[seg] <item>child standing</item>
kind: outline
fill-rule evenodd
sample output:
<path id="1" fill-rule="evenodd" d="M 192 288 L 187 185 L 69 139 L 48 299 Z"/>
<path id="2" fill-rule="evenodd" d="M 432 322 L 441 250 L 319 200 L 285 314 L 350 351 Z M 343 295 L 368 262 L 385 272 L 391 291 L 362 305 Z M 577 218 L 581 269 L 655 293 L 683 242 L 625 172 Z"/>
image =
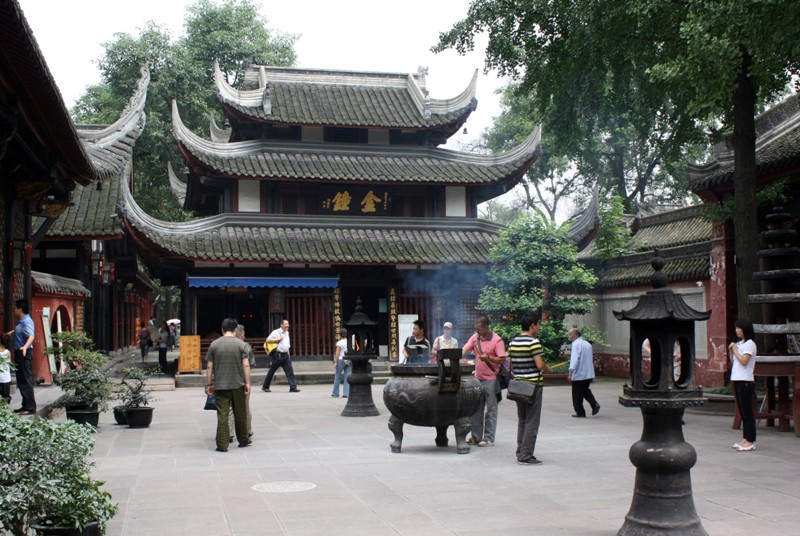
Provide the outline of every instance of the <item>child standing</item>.
<path id="1" fill-rule="evenodd" d="M 11 401 L 10 387 L 11 383 L 11 354 L 9 348 L 11 345 L 11 338 L 9 334 L 3 334 L 0 338 L 0 396 L 6 403 L 10 405 Z"/>

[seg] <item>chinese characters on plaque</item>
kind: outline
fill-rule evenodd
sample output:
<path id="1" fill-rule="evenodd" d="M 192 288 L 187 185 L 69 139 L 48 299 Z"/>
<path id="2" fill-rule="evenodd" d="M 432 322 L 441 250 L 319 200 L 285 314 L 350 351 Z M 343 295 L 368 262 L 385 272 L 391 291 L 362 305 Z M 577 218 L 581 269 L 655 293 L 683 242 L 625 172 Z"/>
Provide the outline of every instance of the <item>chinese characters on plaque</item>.
<path id="1" fill-rule="evenodd" d="M 382 216 L 390 215 L 390 195 L 385 189 L 363 186 L 340 186 L 338 187 L 322 187 L 322 213 L 326 214 Z"/>

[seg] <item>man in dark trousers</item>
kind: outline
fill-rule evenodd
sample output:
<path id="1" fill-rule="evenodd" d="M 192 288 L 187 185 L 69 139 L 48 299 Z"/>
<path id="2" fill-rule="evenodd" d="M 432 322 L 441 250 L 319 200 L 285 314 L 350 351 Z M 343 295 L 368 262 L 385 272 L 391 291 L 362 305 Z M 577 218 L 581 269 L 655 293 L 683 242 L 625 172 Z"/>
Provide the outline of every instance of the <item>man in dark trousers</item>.
<path id="1" fill-rule="evenodd" d="M 227 317 L 222 323 L 223 336 L 213 341 L 209 347 L 207 354 L 207 394 L 216 394 L 217 423 L 216 444 L 218 452 L 227 452 L 230 439 L 228 419 L 232 407 L 235 425 L 235 431 L 239 447 L 248 447 L 252 441 L 248 438 L 247 421 L 246 396 L 250 390 L 250 366 L 245 343 L 236 337 L 237 321 Z"/>
<path id="2" fill-rule="evenodd" d="M 27 301 L 21 299 L 16 301 L 14 311 L 17 322 L 13 335 L 14 361 L 16 365 L 16 376 L 17 384 L 22 400 L 22 406 L 14 412 L 24 415 L 30 415 L 35 414 L 37 409 L 34 392 L 34 381 L 32 369 L 34 332 L 34 323 L 29 314 L 29 307 Z"/>
<path id="3" fill-rule="evenodd" d="M 285 374 L 290 387 L 290 392 L 299 392 L 294 374 L 290 356 L 291 343 L 289 333 L 289 324 L 288 320 L 284 319 L 281 324 L 280 328 L 276 329 L 269 335 L 266 341 L 267 344 L 277 344 L 277 348 L 271 353 L 272 361 L 262 388 L 263 392 L 270 392 L 270 385 L 274 375 L 278 368 L 283 368 Z"/>
<path id="4" fill-rule="evenodd" d="M 572 396 L 575 413 L 571 417 L 582 418 L 587 417 L 583 404 L 584 398 L 592 409 L 592 415 L 596 415 L 600 411 L 600 406 L 597 402 L 590 388 L 590 384 L 595 376 L 591 344 L 581 337 L 581 332 L 578 328 L 574 327 L 567 333 L 571 342 L 571 355 L 568 378 L 572 383 Z"/>

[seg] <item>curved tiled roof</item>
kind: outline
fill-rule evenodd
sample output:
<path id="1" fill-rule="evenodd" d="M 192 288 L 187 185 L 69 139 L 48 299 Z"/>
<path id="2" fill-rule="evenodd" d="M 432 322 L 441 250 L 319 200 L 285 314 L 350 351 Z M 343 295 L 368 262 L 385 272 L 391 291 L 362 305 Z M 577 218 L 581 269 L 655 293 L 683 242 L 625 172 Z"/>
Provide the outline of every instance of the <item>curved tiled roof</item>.
<path id="1" fill-rule="evenodd" d="M 0 70 L 4 83 L 16 100 L 16 106 L 20 116 L 33 131 L 37 139 L 52 152 L 50 156 L 53 161 L 46 164 L 57 166 L 66 178 L 82 185 L 107 176 L 106 172 L 95 160 L 81 140 L 69 115 L 63 100 L 30 28 L 16 0 L 0 2 Z"/>
<path id="2" fill-rule="evenodd" d="M 77 130 L 89 153 L 95 166 L 105 178 L 118 175 L 131 157 L 133 146 L 144 129 L 146 118 L 144 110 L 150 78 L 149 70 L 144 66 L 141 70 L 141 76 L 132 95 L 117 121 L 111 125 L 101 126 L 77 125 Z"/>
<path id="3" fill-rule="evenodd" d="M 46 293 L 55 294 L 63 294 L 87 297 L 91 297 L 91 292 L 79 280 L 41 272 L 31 271 L 33 285 L 41 291 Z"/>
<path id="4" fill-rule="evenodd" d="M 147 215 L 138 206 L 127 188 L 123 188 L 120 210 L 131 233 L 148 244 L 150 250 L 157 249 L 161 258 L 169 257 L 190 260 L 229 262 L 359 264 L 387 265 L 408 264 L 442 264 L 453 263 L 479 265 L 489 263 L 489 247 L 497 241 L 500 226 L 486 221 L 465 218 L 451 219 L 423 219 L 356 217 L 318 217 L 228 213 L 187 222 L 164 222 Z"/>
<path id="5" fill-rule="evenodd" d="M 49 238 L 96 238 L 118 236 L 122 234 L 122 227 L 115 213 L 115 208 L 119 200 L 121 185 L 123 178 L 119 177 L 113 180 L 103 181 L 101 190 L 94 185 L 76 187 L 71 196 L 72 205 L 59 215 L 45 235 Z M 126 166 L 122 171 L 126 174 L 130 174 L 130 167 Z M 38 228 L 40 219 L 36 218 L 33 228 Z"/>
<path id="6" fill-rule="evenodd" d="M 229 85 L 215 61 L 215 78 L 218 97 L 223 104 L 248 117 L 282 124 L 423 129 L 464 122 L 477 105 L 475 95 L 478 73 L 476 69 L 468 86 L 461 94 L 449 99 L 430 99 L 424 85 L 424 75 L 342 71 L 280 67 L 257 67 L 257 74 L 252 72 L 247 79 L 257 79 L 256 89 L 237 90 Z"/>
<path id="7" fill-rule="evenodd" d="M 603 288 L 612 287 L 623 287 L 647 285 L 653 273 L 653 269 L 650 263 L 652 259 L 652 252 L 648 252 L 637 262 L 631 262 L 634 260 L 626 257 L 624 263 L 609 263 L 599 274 L 598 286 Z M 670 282 L 701 280 L 708 278 L 710 270 L 709 244 L 709 251 L 698 252 L 698 256 L 679 258 L 664 258 L 667 263 L 663 271 L 667 276 Z M 660 251 L 662 255 L 666 251 Z"/>
<path id="8" fill-rule="evenodd" d="M 637 232 L 632 239 L 631 247 L 635 251 L 641 251 L 679 246 L 711 240 L 713 224 L 704 217 L 705 208 L 702 204 L 663 212 L 641 218 Z"/>
<path id="9" fill-rule="evenodd" d="M 122 226 L 116 218 L 115 209 L 119 199 L 121 185 L 131 174 L 131 159 L 134 144 L 143 131 L 145 120 L 144 107 L 149 80 L 149 71 L 142 68 L 142 75 L 132 96 L 118 120 L 110 126 L 99 126 L 81 125 L 77 127 L 80 138 L 87 148 L 97 169 L 102 169 L 104 176 L 102 180 L 87 186 L 76 186 L 70 197 L 71 206 L 60 214 L 47 232 L 46 237 L 80 237 L 91 238 L 117 236 L 122 234 Z M 38 228 L 41 223 L 40 218 L 35 218 L 34 227 Z"/>
<path id="10" fill-rule="evenodd" d="M 495 183 L 509 177 L 521 175 L 530 167 L 541 152 L 539 126 L 518 147 L 499 155 L 487 155 L 464 153 L 424 146 L 405 147 L 368 145 L 341 145 L 325 143 L 289 143 L 281 144 L 259 140 L 228 143 L 218 143 L 200 138 L 184 125 L 178 112 L 177 103 L 173 100 L 173 133 L 185 154 L 203 166 L 224 176 L 299 180 L 304 179 L 310 180 L 459 185 L 478 185 Z"/>
<path id="11" fill-rule="evenodd" d="M 178 178 L 173 169 L 171 162 L 167 162 L 167 166 L 170 188 L 173 196 L 180 205 L 183 206 L 185 201 L 187 188 L 187 184 Z"/>
<path id="12" fill-rule="evenodd" d="M 758 175 L 790 167 L 800 166 L 800 95 L 795 94 L 760 115 L 756 119 L 757 138 L 756 143 L 756 171 Z M 730 135 L 727 135 L 724 140 L 714 147 L 714 160 L 706 164 L 689 166 L 689 186 L 691 190 L 697 191 L 732 182 L 734 173 L 733 150 Z"/>

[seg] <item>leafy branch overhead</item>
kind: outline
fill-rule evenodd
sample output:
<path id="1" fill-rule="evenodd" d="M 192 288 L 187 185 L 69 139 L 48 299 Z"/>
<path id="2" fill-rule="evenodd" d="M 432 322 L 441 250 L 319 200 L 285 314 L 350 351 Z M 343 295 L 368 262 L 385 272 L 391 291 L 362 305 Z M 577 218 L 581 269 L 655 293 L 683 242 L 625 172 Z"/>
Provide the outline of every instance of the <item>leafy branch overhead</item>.
<path id="1" fill-rule="evenodd" d="M 138 35 L 116 34 L 114 40 L 104 43 L 105 54 L 98 62 L 102 78 L 102 83 L 89 87 L 72 110 L 77 122 L 107 124 L 117 119 L 138 79 L 141 65 L 150 65 L 151 80 L 146 101 L 147 126 L 134 147 L 135 199 L 144 210 L 155 217 L 169 221 L 180 221 L 188 218 L 172 197 L 169 185 L 166 162 L 172 162 L 177 170 L 181 169 L 183 160 L 171 135 L 171 101 L 177 99 L 184 122 L 197 133 L 207 133 L 212 116 L 221 125 L 221 116 L 212 76 L 214 60 L 218 60 L 230 83 L 241 88 L 241 74 L 248 63 L 283 66 L 291 66 L 295 61 L 294 43 L 298 36 L 270 30 L 258 4 L 251 0 L 226 0 L 220 4 L 205 0 L 200 0 L 186 9 L 185 35 L 175 40 L 164 27 L 153 21 L 148 22 Z"/>
<path id="2" fill-rule="evenodd" d="M 453 48 L 463 53 L 474 48 L 474 34 L 488 33 L 485 67 L 514 77 L 531 98 L 531 108 L 553 132 L 557 145 L 569 154 L 603 155 L 596 161 L 609 165 L 609 177 L 618 181 L 616 192 L 631 210 L 630 193 L 642 194 L 641 183 L 623 191 L 619 166 L 625 159 L 607 157 L 608 151 L 625 152 L 625 146 L 616 142 L 622 132 L 638 141 L 640 150 L 628 154 L 642 155 L 642 170 L 677 160 L 690 144 L 700 141 L 701 125 L 714 118 L 731 134 L 734 157 L 735 220 L 736 278 L 739 315 L 755 319 L 761 317 L 757 306 L 748 306 L 747 296 L 756 292 L 751 274 L 757 270 L 758 229 L 754 202 L 757 177 L 755 159 L 755 116 L 758 104 L 770 100 L 792 82 L 797 88 L 800 65 L 800 2 L 733 0 L 675 2 L 671 0 L 623 0 L 614 2 L 529 0 L 523 3 L 512 0 L 473 0 L 466 17 L 442 34 L 435 51 Z M 581 145 L 596 140 L 598 131 L 607 134 L 599 151 Z"/>

